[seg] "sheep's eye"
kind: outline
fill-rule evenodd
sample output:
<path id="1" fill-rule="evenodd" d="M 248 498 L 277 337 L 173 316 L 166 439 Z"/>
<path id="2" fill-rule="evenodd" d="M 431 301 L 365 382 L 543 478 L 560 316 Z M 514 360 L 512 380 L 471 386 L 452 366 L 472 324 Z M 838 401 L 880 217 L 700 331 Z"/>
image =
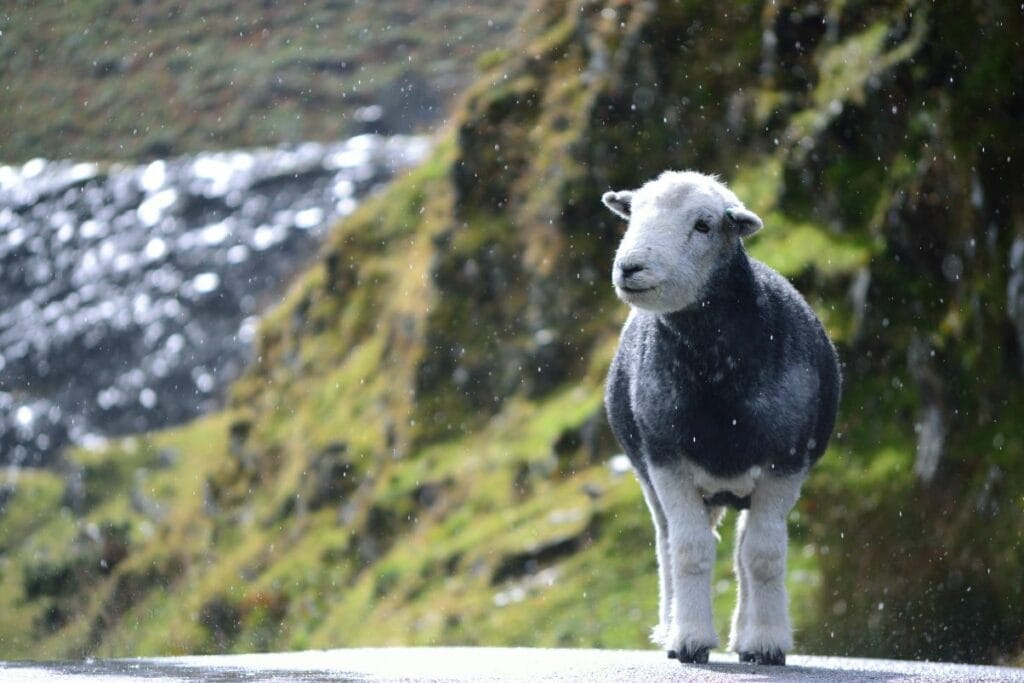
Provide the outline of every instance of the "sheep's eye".
<path id="1" fill-rule="evenodd" d="M 698 232 L 706 234 L 710 231 L 710 225 L 703 219 L 699 219 L 695 224 L 695 228 Z"/>

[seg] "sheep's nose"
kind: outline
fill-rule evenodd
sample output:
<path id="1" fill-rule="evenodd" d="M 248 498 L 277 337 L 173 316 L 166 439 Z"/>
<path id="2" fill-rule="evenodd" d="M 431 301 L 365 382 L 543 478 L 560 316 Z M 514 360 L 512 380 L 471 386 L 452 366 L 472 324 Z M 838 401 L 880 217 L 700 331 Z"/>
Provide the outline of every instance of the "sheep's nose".
<path id="1" fill-rule="evenodd" d="M 628 263 L 626 264 L 620 264 L 619 269 L 623 277 L 628 278 L 635 274 L 644 270 L 644 265 L 633 263 Z"/>

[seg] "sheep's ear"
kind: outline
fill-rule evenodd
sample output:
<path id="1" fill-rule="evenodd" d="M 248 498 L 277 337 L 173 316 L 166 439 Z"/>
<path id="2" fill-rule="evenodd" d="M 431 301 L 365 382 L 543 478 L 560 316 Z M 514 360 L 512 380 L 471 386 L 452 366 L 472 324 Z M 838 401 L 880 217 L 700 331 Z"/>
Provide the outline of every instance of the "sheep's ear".
<path id="1" fill-rule="evenodd" d="M 762 220 L 754 213 L 742 207 L 729 207 L 724 211 L 730 223 L 735 227 L 740 237 L 747 237 L 755 233 L 763 227 Z"/>
<path id="2" fill-rule="evenodd" d="M 602 197 L 602 202 L 613 212 L 623 218 L 628 220 L 630 216 L 633 192 L 629 191 L 608 191 Z"/>

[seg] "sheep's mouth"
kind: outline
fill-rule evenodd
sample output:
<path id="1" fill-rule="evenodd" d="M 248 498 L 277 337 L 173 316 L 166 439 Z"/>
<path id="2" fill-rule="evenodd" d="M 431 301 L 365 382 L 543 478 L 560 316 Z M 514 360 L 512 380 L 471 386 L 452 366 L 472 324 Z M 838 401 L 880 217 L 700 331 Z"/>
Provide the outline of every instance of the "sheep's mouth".
<path id="1" fill-rule="evenodd" d="M 622 285 L 618 288 L 622 291 L 631 294 L 639 294 L 652 291 L 657 287 L 652 286 L 650 287 L 643 287 L 637 288 L 629 287 Z"/>

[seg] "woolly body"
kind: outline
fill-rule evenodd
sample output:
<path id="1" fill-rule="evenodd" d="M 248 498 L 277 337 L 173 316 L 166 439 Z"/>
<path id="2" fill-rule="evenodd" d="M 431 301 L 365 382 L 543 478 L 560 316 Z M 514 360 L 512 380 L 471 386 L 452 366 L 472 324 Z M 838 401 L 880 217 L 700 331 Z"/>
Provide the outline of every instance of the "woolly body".
<path id="1" fill-rule="evenodd" d="M 807 304 L 785 279 L 761 263 L 748 257 L 740 244 L 730 260 L 714 272 L 700 302 L 683 310 L 662 314 L 635 309 L 627 320 L 608 378 L 606 400 L 611 426 L 639 472 L 645 472 L 649 461 L 666 465 L 685 457 L 714 477 L 734 478 L 756 467 L 779 474 L 792 474 L 808 468 L 822 455 L 833 427 L 838 399 L 839 377 L 834 349 Z"/>
<path id="2" fill-rule="evenodd" d="M 612 279 L 618 296 L 632 306 L 606 385 L 606 406 L 612 428 L 634 466 L 654 521 L 660 580 L 660 623 L 651 637 L 682 661 L 706 661 L 708 649 L 719 644 L 711 616 L 710 577 L 717 537 L 713 531 L 724 503 L 747 509 L 739 518 L 735 563 L 740 585 L 730 644 L 743 661 L 780 664 L 793 644 L 785 588 L 786 520 L 809 468 L 823 454 L 835 422 L 841 381 L 836 353 L 814 313 L 788 281 L 746 253 L 741 240 L 763 227 L 760 218 L 746 209 L 729 189 L 712 177 L 692 172 L 667 172 L 635 191 L 605 193 L 603 202 L 630 223 L 616 256 Z"/>

